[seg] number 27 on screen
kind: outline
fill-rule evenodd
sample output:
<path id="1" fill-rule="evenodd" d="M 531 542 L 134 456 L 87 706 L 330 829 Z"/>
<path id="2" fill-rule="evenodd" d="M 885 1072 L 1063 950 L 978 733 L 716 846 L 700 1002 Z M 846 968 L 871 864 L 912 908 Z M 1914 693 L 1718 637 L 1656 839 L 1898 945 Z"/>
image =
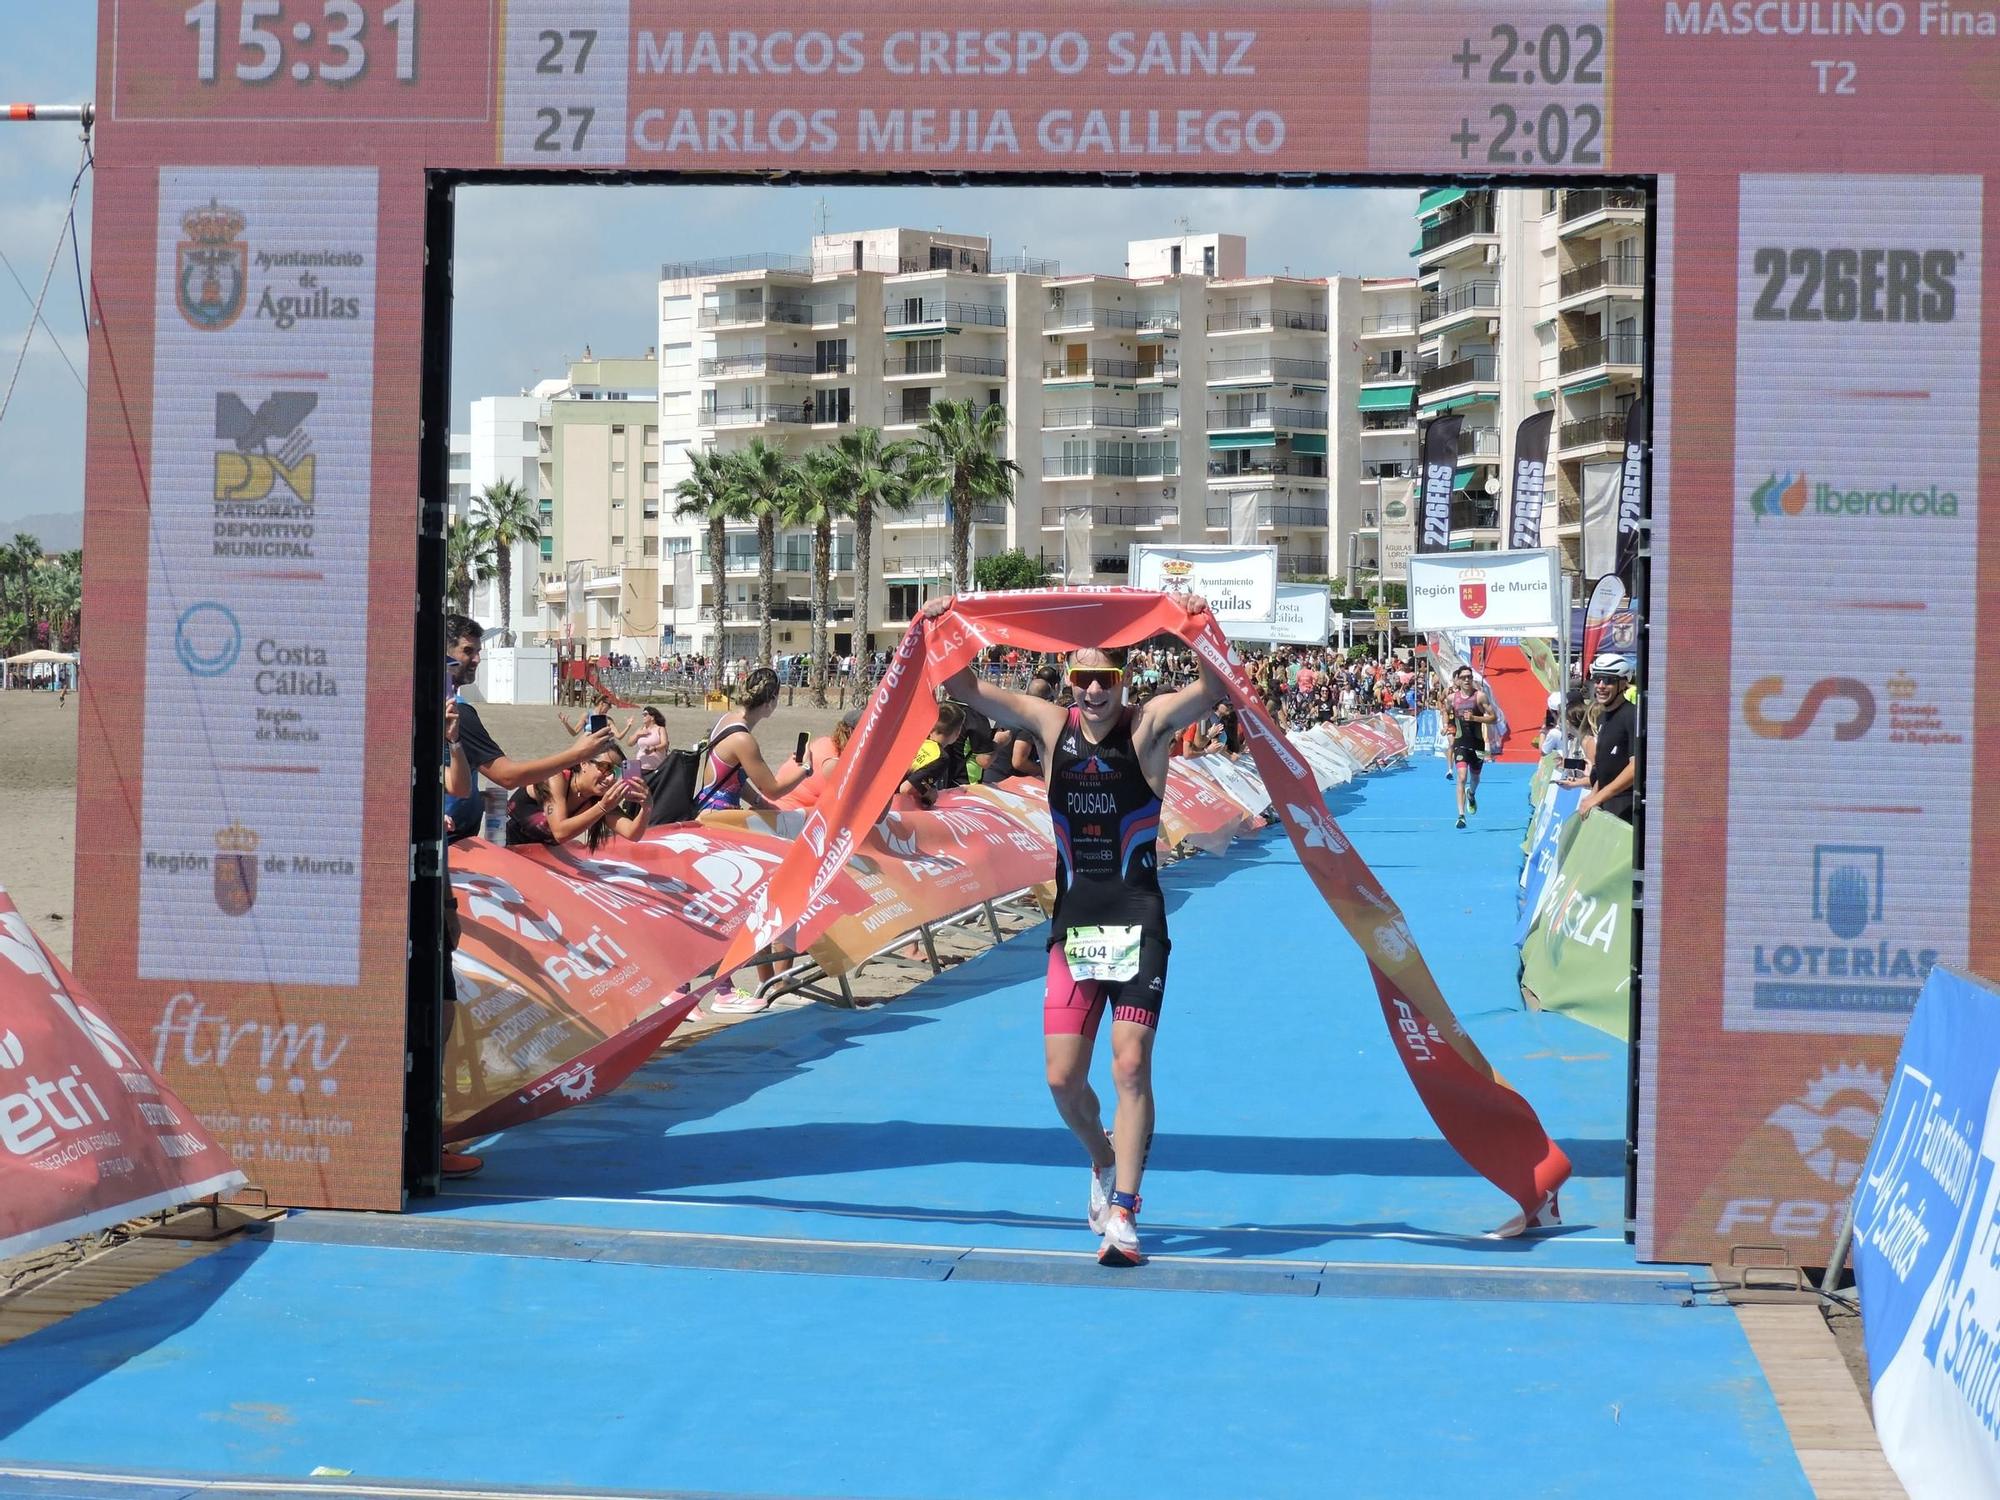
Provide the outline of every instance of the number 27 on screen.
<path id="1" fill-rule="evenodd" d="M 222 14 L 227 11 L 236 17 L 232 71 L 239 83 L 263 84 L 287 75 L 294 83 L 348 84 L 364 78 L 370 64 L 369 47 L 376 34 L 387 33 L 394 41 L 394 80 L 406 83 L 416 81 L 417 0 L 397 0 L 379 9 L 376 32 L 371 33 L 371 6 L 360 0 L 310 0 L 288 6 L 285 0 L 239 0 L 231 7 L 218 0 L 199 0 L 184 12 L 184 23 L 196 33 L 198 81 L 209 85 L 217 81 L 220 49 L 228 40 Z"/>

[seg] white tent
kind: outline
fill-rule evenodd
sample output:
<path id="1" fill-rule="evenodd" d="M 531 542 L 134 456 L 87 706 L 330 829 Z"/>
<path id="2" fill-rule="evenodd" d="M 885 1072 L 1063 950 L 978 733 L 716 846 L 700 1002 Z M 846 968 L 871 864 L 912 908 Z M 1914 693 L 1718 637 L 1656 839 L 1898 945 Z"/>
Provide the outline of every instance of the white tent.
<path id="1" fill-rule="evenodd" d="M 79 659 L 77 654 L 38 649 L 7 658 L 0 662 L 0 688 L 11 688 L 11 673 L 14 668 L 41 665 L 68 665 L 74 668 Z M 73 686 L 75 679 L 75 672 L 68 674 Z"/>

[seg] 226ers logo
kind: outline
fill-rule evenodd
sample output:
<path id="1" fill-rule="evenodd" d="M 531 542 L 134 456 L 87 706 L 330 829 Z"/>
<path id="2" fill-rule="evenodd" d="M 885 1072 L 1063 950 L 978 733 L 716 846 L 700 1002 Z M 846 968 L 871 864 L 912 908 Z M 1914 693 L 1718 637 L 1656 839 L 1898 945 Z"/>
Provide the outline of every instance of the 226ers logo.
<path id="1" fill-rule="evenodd" d="M 1459 575 L 1458 588 L 1458 598 L 1461 611 L 1467 619 L 1477 619 L 1483 616 L 1487 608 L 1487 589 L 1486 576 L 1482 570 L 1469 570 Z"/>

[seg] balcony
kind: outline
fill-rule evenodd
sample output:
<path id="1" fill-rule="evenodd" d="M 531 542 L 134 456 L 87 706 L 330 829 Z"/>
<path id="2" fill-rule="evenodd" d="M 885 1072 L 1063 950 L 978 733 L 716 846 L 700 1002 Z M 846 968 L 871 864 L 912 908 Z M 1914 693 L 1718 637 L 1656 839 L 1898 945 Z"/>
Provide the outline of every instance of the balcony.
<path id="1" fill-rule="evenodd" d="M 1213 334 L 1280 331 L 1326 332 L 1329 326 L 1326 314 L 1275 309 L 1242 313 L 1210 315 L 1206 323 L 1207 331 Z"/>
<path id="2" fill-rule="evenodd" d="M 1142 478 L 1176 478 L 1180 471 L 1178 453 L 1159 455 L 1100 454 L 1049 456 L 1044 458 L 1043 475 L 1044 479 L 1091 479 L 1103 477 Z"/>
<path id="3" fill-rule="evenodd" d="M 1568 235 L 1605 225 L 1642 223 L 1647 209 L 1644 194 L 1628 190 L 1586 189 L 1564 192 L 1561 208 L 1561 234 Z"/>
<path id="4" fill-rule="evenodd" d="M 1328 525 L 1328 506 L 1291 504 L 1260 499 L 1257 505 L 1257 524 L 1260 529 L 1293 526 L 1324 527 Z M 1233 506 L 1208 506 L 1206 510 L 1206 527 L 1210 530 L 1229 530 Z"/>
<path id="5" fill-rule="evenodd" d="M 953 331 L 967 327 L 1005 328 L 1007 310 L 1002 306 L 927 298 L 923 299 L 893 299 L 884 304 L 884 330 L 934 328 Z"/>
<path id="6" fill-rule="evenodd" d="M 1044 317 L 1044 331 L 1084 331 L 1097 328 L 1131 330 L 1136 331 L 1164 327 L 1158 315 L 1117 308 L 1103 308 L 1086 305 L 1069 305 L 1062 307 L 1051 307 Z M 1175 316 L 1170 319 L 1175 332 L 1179 327 L 1179 318 Z"/>
<path id="7" fill-rule="evenodd" d="M 813 402 L 807 401 L 752 405 L 705 407 L 698 412 L 697 426 L 717 430 L 770 425 L 812 425 L 814 420 Z"/>
<path id="8" fill-rule="evenodd" d="M 1006 361 L 1002 358 L 912 352 L 899 356 L 892 356 L 884 360 L 884 375 L 886 379 L 959 375 L 988 378 L 1005 377 Z"/>
<path id="9" fill-rule="evenodd" d="M 1365 358 L 1361 364 L 1360 379 L 1363 384 L 1383 382 L 1406 383 L 1414 380 L 1414 367 L 1406 351 L 1399 350 L 1379 353 Z"/>
<path id="10" fill-rule="evenodd" d="M 1041 514 L 1041 530 L 1061 529 L 1066 514 L 1085 512 L 1093 526 L 1120 526 L 1147 529 L 1178 521 L 1180 513 L 1178 505 L 1168 504 L 1145 505 L 1077 506 L 1043 506 Z"/>
<path id="11" fill-rule="evenodd" d="M 1400 410 L 1381 412 L 1362 412 L 1360 422 L 1360 431 L 1364 437 L 1396 434 L 1405 435 L 1415 432 L 1414 414 L 1406 407 Z"/>
<path id="12" fill-rule="evenodd" d="M 1041 429 L 1045 431 L 1097 427 L 1137 429 L 1140 425 L 1140 414 L 1135 410 L 1092 408 L 1063 408 L 1044 411 Z"/>
<path id="13" fill-rule="evenodd" d="M 1559 378 L 1566 381 L 1600 371 L 1615 373 L 1628 370 L 1635 376 L 1644 363 L 1644 341 L 1639 335 L 1615 335 L 1609 338 L 1591 339 L 1561 350 L 1559 357 Z"/>
<path id="14" fill-rule="evenodd" d="M 1454 495 L 1449 506 L 1450 526 L 1453 533 L 1497 529 L 1499 508 L 1497 499 L 1483 497 L 1475 498 L 1461 492 Z"/>
<path id="15" fill-rule="evenodd" d="M 816 270 L 810 257 L 772 252 L 758 252 L 729 257 L 690 261 L 662 263 L 659 279 L 666 281 L 692 280 L 757 271 L 775 271 L 789 274 L 810 275 Z"/>
<path id="16" fill-rule="evenodd" d="M 699 378 L 716 380 L 754 378 L 776 373 L 797 374 L 820 374 L 815 356 L 754 353 L 703 359 L 698 364 Z"/>
<path id="17" fill-rule="evenodd" d="M 746 552 L 732 548 L 725 555 L 725 573 L 731 575 L 756 572 L 759 567 L 759 555 L 753 550 Z M 695 552 L 695 571 L 698 576 L 706 577 L 712 575 L 711 558 L 706 548 L 702 547 Z"/>
<path id="18" fill-rule="evenodd" d="M 1320 555 L 1289 552 L 1280 552 L 1277 559 L 1279 577 L 1285 579 L 1328 576 L 1328 566 L 1326 558 Z"/>
<path id="19" fill-rule="evenodd" d="M 1594 292 L 1621 291 L 1637 294 L 1644 289 L 1644 258 L 1636 255 L 1607 256 L 1582 264 L 1562 273 L 1559 283 L 1559 298 L 1565 300 Z"/>
<path id="20" fill-rule="evenodd" d="M 935 528 L 948 526 L 950 522 L 944 506 L 918 508 L 900 512 L 878 512 L 885 528 L 911 527 L 920 528 Z M 1005 524 L 1007 507 L 999 504 L 982 504 L 974 507 L 971 519 L 974 524 Z"/>
<path id="21" fill-rule="evenodd" d="M 1141 366 L 1138 361 L 1102 358 L 1089 358 L 1047 362 L 1043 366 L 1044 381 L 1121 380 L 1134 380 L 1140 378 Z"/>
<path id="22" fill-rule="evenodd" d="M 752 326 L 771 322 L 808 326 L 813 320 L 813 309 L 809 304 L 775 301 L 771 302 L 737 303 L 733 305 L 701 309 L 697 325 L 704 329 Z"/>
<path id="23" fill-rule="evenodd" d="M 1557 503 L 1557 528 L 1580 528 L 1582 523 L 1582 501 L 1580 496 L 1559 496 Z"/>
<path id="24" fill-rule="evenodd" d="M 1266 356 L 1210 361 L 1207 366 L 1206 379 L 1210 385 L 1230 382 L 1247 383 L 1272 383 L 1290 381 L 1325 383 L 1329 378 L 1329 361 Z"/>
<path id="25" fill-rule="evenodd" d="M 1490 199 L 1482 198 L 1467 203 L 1422 228 L 1416 254 L 1419 261 L 1442 259 L 1473 237 L 1496 235 L 1495 210 Z"/>
<path id="26" fill-rule="evenodd" d="M 1328 412 L 1311 408 L 1278 407 L 1250 412 L 1213 411 L 1207 413 L 1207 430 L 1212 431 L 1291 431 L 1324 432 L 1328 430 Z"/>
<path id="27" fill-rule="evenodd" d="M 1416 470 L 1414 463 L 1403 461 L 1373 462 L 1364 461 L 1362 465 L 1362 478 L 1364 482 L 1377 481 L 1384 479 L 1402 479 L 1414 477 Z"/>
<path id="28" fill-rule="evenodd" d="M 1368 316 L 1359 321 L 1359 335 L 1364 338 L 1374 338 L 1398 335 L 1407 335 L 1415 332 L 1415 325 L 1411 318 L 1402 314 Z"/>
<path id="29" fill-rule="evenodd" d="M 1207 464 L 1207 476 L 1212 480 L 1259 480 L 1282 476 L 1324 480 L 1327 476 L 1326 459 L 1321 456 L 1278 456 L 1262 459 L 1248 456 L 1257 450 L 1242 450 L 1225 458 L 1211 458 Z"/>
<path id="30" fill-rule="evenodd" d="M 1057 279 L 1061 274 L 1059 260 L 1022 255 L 1017 256 L 993 256 L 989 258 L 988 271 L 994 274 L 1018 274 Z"/>
<path id="31" fill-rule="evenodd" d="M 1482 427 L 1461 427 L 1457 445 L 1458 455 L 1462 458 L 1473 457 L 1497 460 L 1500 454 L 1500 433 L 1497 427 Z"/>
<path id="32" fill-rule="evenodd" d="M 1427 330 L 1433 325 L 1445 325 L 1472 316 L 1483 316 L 1489 311 L 1496 314 L 1500 304 L 1500 287 L 1497 281 L 1480 280 L 1467 282 L 1444 292 L 1425 297 L 1421 305 L 1419 319 Z"/>
<path id="33" fill-rule="evenodd" d="M 1459 386 L 1482 384 L 1497 384 L 1497 355 L 1479 354 L 1421 371 L 1418 380 L 1420 398 Z"/>
<path id="34" fill-rule="evenodd" d="M 1557 448 L 1564 451 L 1611 446 L 1623 447 L 1626 418 L 1623 413 L 1612 412 L 1561 424 L 1557 433 Z"/>

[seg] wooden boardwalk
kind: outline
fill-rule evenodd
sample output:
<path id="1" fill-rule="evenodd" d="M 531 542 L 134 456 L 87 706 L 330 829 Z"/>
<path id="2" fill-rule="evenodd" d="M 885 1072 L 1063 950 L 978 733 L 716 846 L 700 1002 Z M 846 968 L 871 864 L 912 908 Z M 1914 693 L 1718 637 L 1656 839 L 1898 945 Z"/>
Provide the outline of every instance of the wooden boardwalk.
<path id="1" fill-rule="evenodd" d="M 1884 1457 L 1869 1413 L 1819 1307 L 1803 1299 L 1796 1302 L 1739 1304 L 1734 1308 L 1772 1390 L 1805 1473 L 1819 1500 L 1905 1500 L 1905 1491 Z"/>

